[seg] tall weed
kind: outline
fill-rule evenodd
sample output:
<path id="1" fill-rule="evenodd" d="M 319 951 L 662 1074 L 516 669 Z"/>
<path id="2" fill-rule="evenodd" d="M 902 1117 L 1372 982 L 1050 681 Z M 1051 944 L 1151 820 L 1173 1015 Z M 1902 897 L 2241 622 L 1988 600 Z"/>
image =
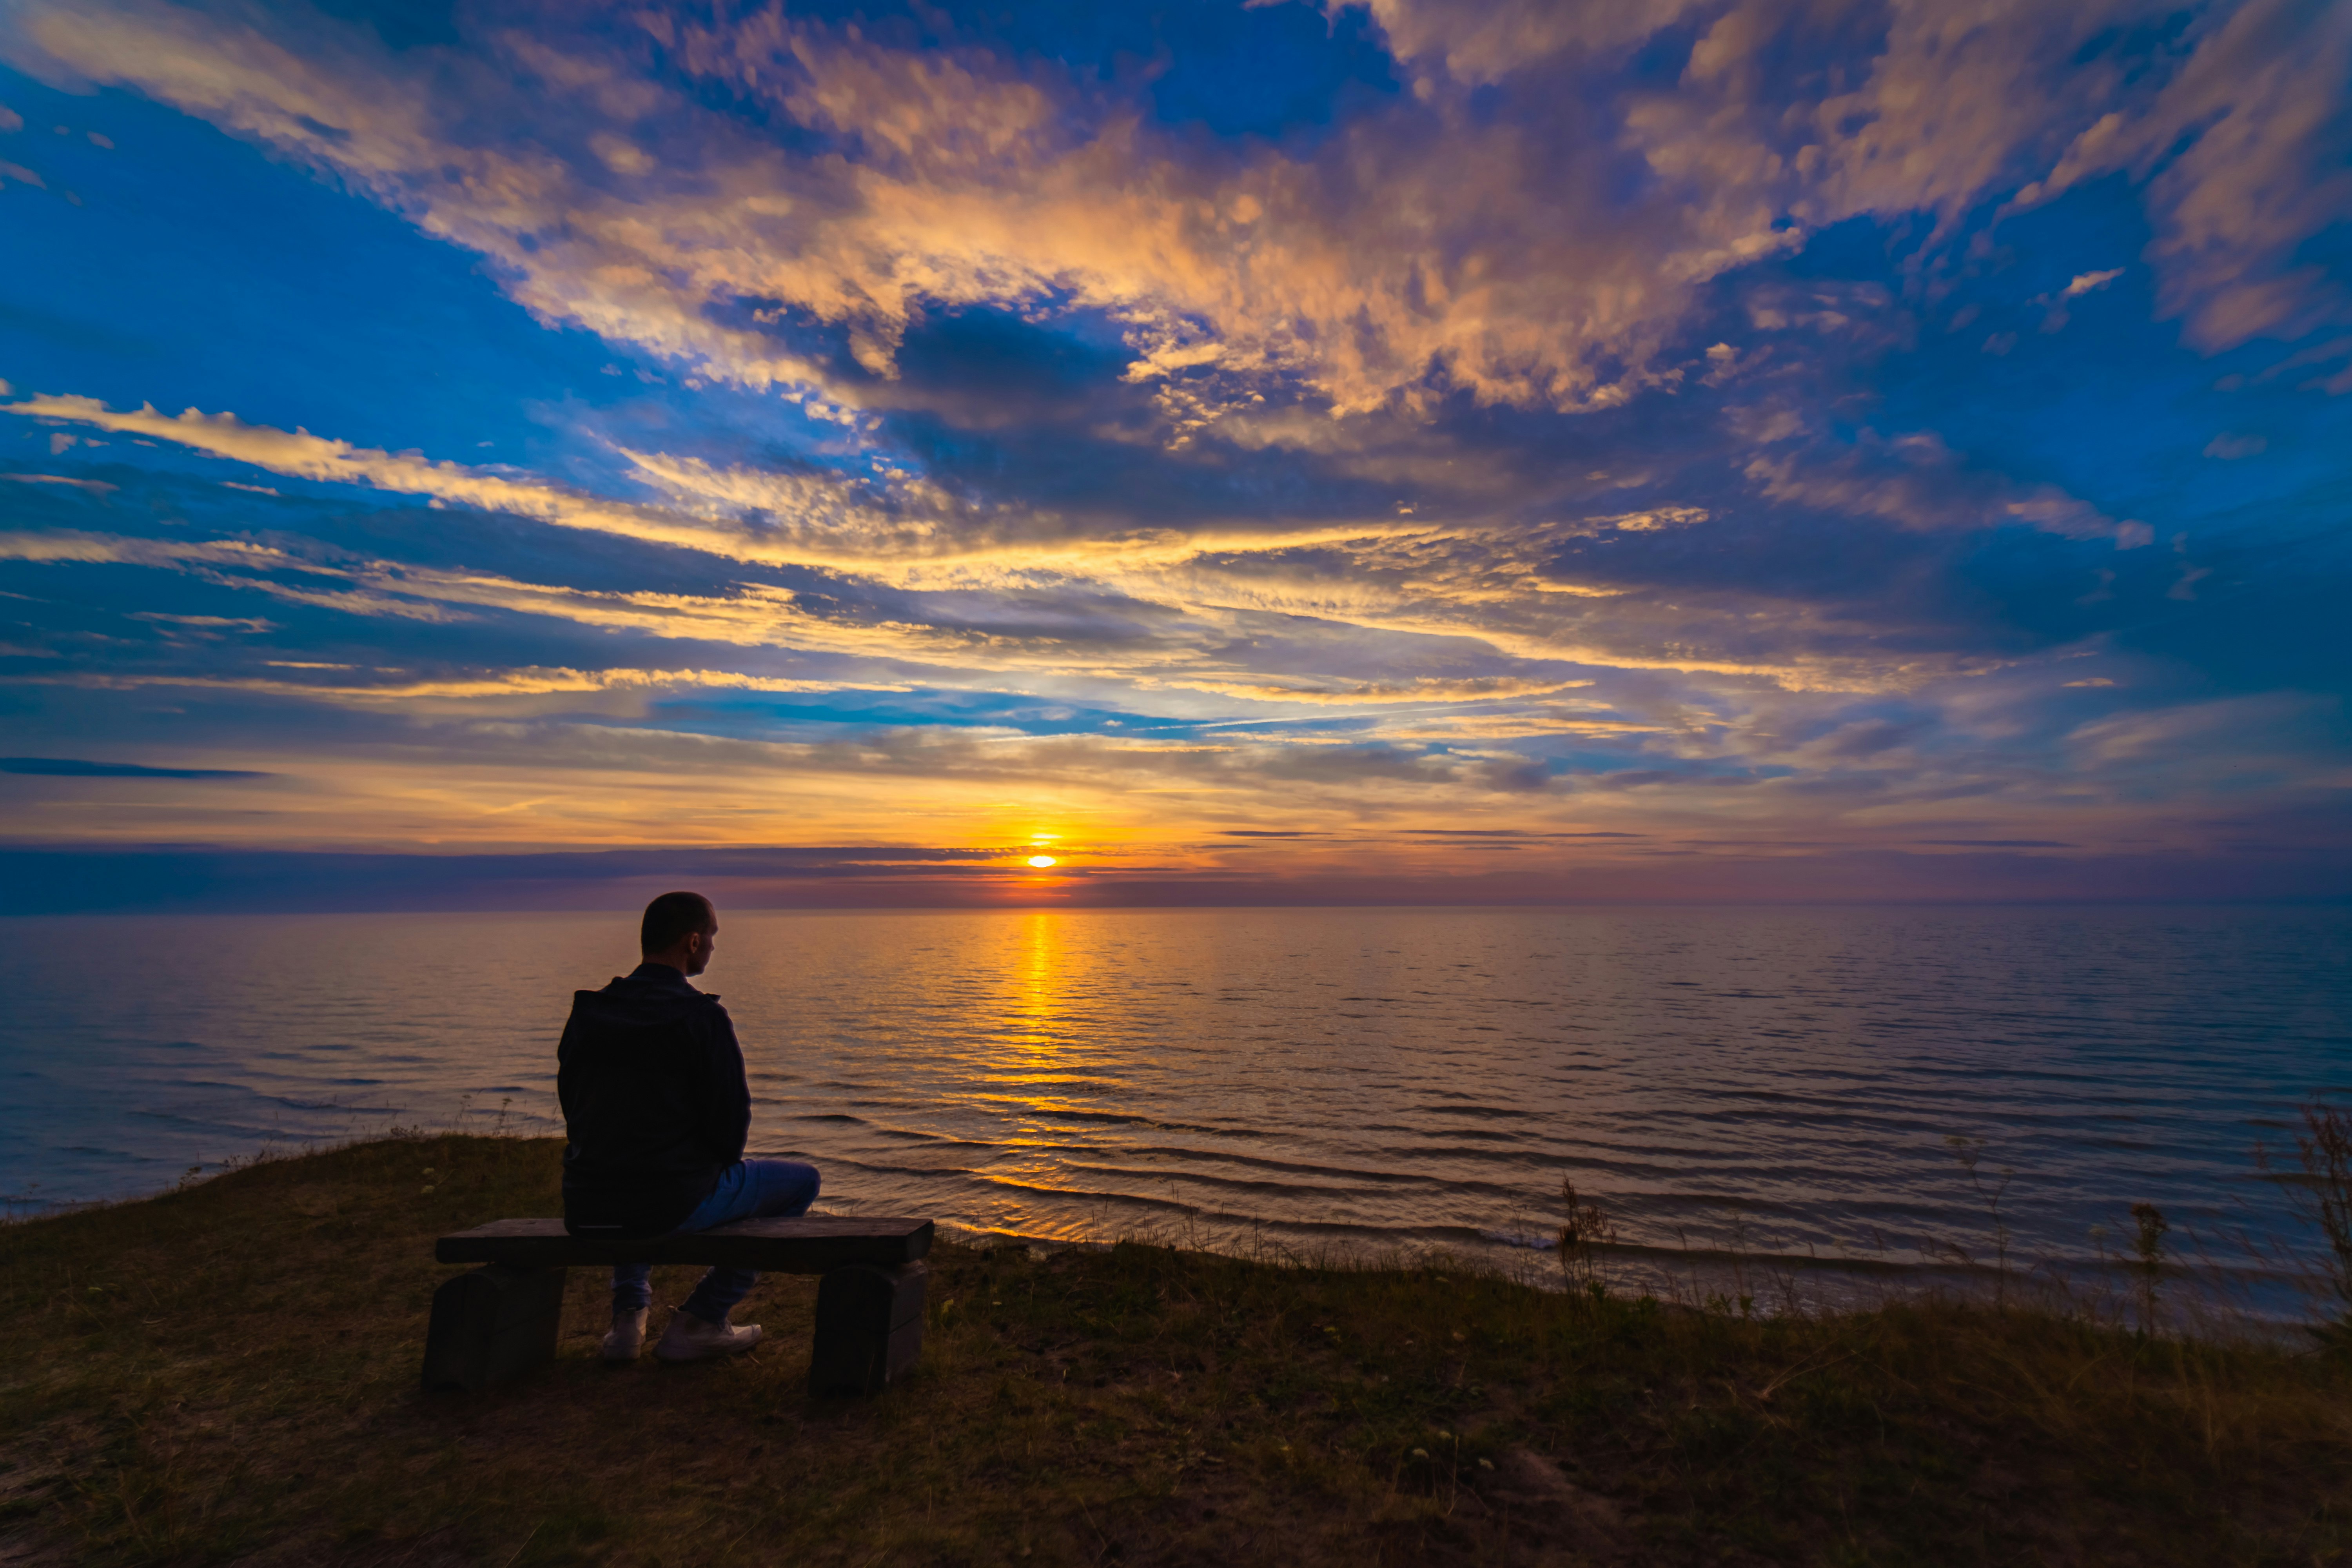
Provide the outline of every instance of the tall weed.
<path id="1" fill-rule="evenodd" d="M 2352 1349 L 2352 1113 L 2316 1100 L 2303 1110 L 2304 1131 L 2295 1137 L 2305 1181 L 2289 1187 L 2290 1204 L 2298 1215 L 2320 1230 L 2329 1250 L 2321 1261 L 2326 1318 L 2314 1331 L 2336 1348 Z"/>
<path id="2" fill-rule="evenodd" d="M 1606 1293 L 1607 1282 L 1596 1247 L 1614 1245 L 1617 1232 L 1602 1208 L 1583 1200 L 1571 1177 L 1562 1177 L 1562 1194 L 1566 1220 L 1558 1232 L 1557 1256 L 1562 1271 L 1571 1287 L 1580 1288 L 1597 1297 Z"/>

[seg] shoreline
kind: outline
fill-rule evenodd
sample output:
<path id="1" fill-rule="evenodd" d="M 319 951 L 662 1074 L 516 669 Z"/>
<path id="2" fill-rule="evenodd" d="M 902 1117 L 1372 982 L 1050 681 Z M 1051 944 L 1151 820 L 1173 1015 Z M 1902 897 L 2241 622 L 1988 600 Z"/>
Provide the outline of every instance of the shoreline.
<path id="1" fill-rule="evenodd" d="M 2023 1309 L 2116 1326 L 2130 1316 L 2141 1268 L 2117 1248 L 2085 1258 L 2029 1255 L 1993 1264 L 1946 1242 L 1948 1257 L 1801 1253 L 1685 1238 L 1675 1247 L 1620 1240 L 1612 1233 L 1585 1245 L 1572 1267 L 1580 1281 L 1601 1278 L 1614 1292 L 1697 1310 L 1740 1316 L 1739 1299 L 1752 1300 L 1747 1315 L 1849 1315 L 1906 1303 L 2016 1304 Z M 1249 1216 L 1167 1215 L 1109 1236 L 1052 1236 L 935 1220 L 940 1239 L 965 1249 L 1024 1248 L 1037 1258 L 1069 1249 L 1102 1251 L 1130 1244 L 1286 1268 L 1392 1271 L 1433 1268 L 1475 1273 L 1545 1292 L 1571 1290 L 1554 1235 L 1523 1231 L 1504 1234 L 1460 1225 L 1433 1227 L 1461 1234 L 1442 1239 L 1338 1237 L 1302 1241 L 1265 1238 L 1265 1222 Z M 2160 1266 L 2165 1284 L 2158 1331 L 2180 1338 L 2301 1346 L 2314 1331 L 2310 1308 L 2329 1295 L 2325 1258 L 2314 1249 L 2298 1258 L 2276 1241 L 2265 1256 L 2232 1237 L 2247 1261 L 2216 1261 L 2199 1232 L 2189 1230 L 2187 1248 L 2171 1245 Z M 562 1147 L 562 1137 L 517 1130 L 467 1131 L 461 1119 L 437 1127 L 394 1122 L 380 1130 L 264 1143 L 253 1153 L 190 1167 L 176 1183 L 141 1194 L 69 1201 L 37 1213 L 0 1210 L 0 1243 L 20 1227 L 165 1199 L 257 1167 L 320 1158 L 366 1146 L 452 1140 Z M 822 1212 L 858 1213 L 830 1195 Z M 2264 1292 L 2274 1304 L 2297 1300 L 2301 1310 L 2258 1304 Z M 476 1119 L 502 1123 L 503 1113 L 487 1110 Z M 804 1158 L 790 1151 L 759 1157 Z"/>

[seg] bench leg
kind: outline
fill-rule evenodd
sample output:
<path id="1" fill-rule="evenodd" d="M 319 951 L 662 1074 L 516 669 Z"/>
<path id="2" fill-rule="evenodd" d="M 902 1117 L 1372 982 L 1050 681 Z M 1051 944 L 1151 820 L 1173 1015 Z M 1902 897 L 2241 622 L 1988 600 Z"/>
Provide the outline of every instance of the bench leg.
<path id="1" fill-rule="evenodd" d="M 447 1279 L 434 1294 L 421 1384 L 425 1392 L 478 1391 L 520 1375 L 554 1358 L 566 1271 L 563 1268 L 526 1268 L 492 1264 Z"/>
<path id="2" fill-rule="evenodd" d="M 913 1368 L 920 1353 L 928 1267 L 920 1261 L 893 1268 L 861 1264 L 839 1267 L 822 1276 L 818 1295 L 810 1379 L 811 1393 L 817 1394 L 875 1393 Z"/>

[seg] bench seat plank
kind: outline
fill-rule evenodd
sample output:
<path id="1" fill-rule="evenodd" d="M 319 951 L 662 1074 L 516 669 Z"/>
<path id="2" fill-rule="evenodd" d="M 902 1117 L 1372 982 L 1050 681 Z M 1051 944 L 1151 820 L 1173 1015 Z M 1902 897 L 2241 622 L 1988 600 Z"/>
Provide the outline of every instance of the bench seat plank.
<path id="1" fill-rule="evenodd" d="M 891 1268 L 917 1261 L 929 1251 L 934 1223 L 924 1218 L 824 1215 L 743 1221 L 693 1234 L 647 1239 L 622 1240 L 571 1236 L 559 1218 L 505 1219 L 437 1238 L 435 1258 L 443 1264 L 503 1264 L 517 1268 L 595 1267 L 625 1262 L 720 1266 L 770 1272 L 821 1274 L 850 1263 Z"/>

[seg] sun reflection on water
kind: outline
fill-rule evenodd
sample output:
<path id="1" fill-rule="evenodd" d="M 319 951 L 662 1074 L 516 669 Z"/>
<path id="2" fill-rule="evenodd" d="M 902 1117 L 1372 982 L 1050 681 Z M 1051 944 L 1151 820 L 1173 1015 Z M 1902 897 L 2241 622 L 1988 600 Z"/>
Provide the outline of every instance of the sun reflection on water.
<path id="1" fill-rule="evenodd" d="M 1082 1007 L 1075 999 L 1088 989 L 1088 976 L 1072 972 L 1092 956 L 1086 943 L 1072 945 L 1069 918 L 1063 911 L 1035 910 L 1020 914 L 1004 950 L 1003 984 L 988 1016 L 975 1018 L 974 1038 L 983 1054 L 976 1076 L 984 1087 L 977 1097 L 998 1121 L 997 1154 L 968 1167 L 969 1177 L 992 1192 L 992 1218 L 995 1226 L 1018 1234 L 1073 1239 L 1090 1234 L 1090 1223 L 1075 1218 L 1071 1211 L 1089 1194 L 1067 1166 L 1069 1155 L 1093 1145 L 1091 1137 L 1073 1138 L 1072 1120 L 1097 1111 L 1088 1090 L 1101 1089 L 1099 1066 L 1076 1030 Z"/>
<path id="2" fill-rule="evenodd" d="M 1054 913 L 1037 910 L 1025 917 L 1024 938 L 1026 952 L 1020 996 L 1020 1017 L 1025 1027 L 1024 1044 L 1036 1051 L 1051 1047 L 1053 1027 L 1061 1011 L 1056 988 L 1059 962 L 1060 934 Z"/>

